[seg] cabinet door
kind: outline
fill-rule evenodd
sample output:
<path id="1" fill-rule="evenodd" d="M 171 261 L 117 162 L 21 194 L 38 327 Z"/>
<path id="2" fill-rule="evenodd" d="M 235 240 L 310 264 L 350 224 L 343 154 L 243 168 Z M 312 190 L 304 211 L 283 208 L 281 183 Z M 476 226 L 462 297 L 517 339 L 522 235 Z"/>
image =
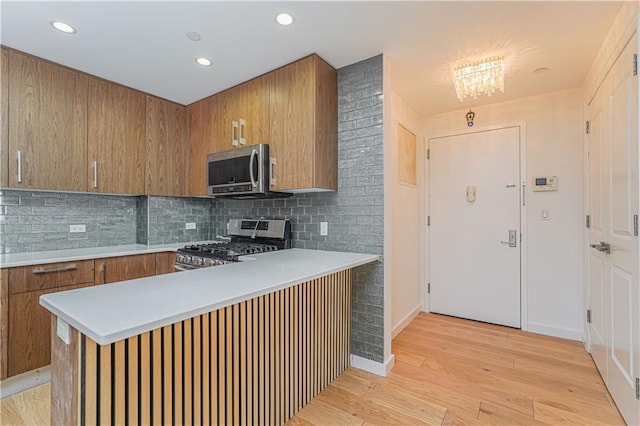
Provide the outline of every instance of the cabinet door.
<path id="1" fill-rule="evenodd" d="M 185 170 L 187 135 L 187 119 L 186 108 L 180 105 L 147 95 L 146 100 L 146 160 L 145 177 L 146 194 L 164 196 L 185 196 L 185 188 L 186 174 Z"/>
<path id="2" fill-rule="evenodd" d="M 87 119 L 87 92 L 88 76 L 40 59 L 14 51 L 9 52 L 9 187 L 83 191 L 86 191 Z"/>
<path id="3" fill-rule="evenodd" d="M 238 121 L 242 120 L 245 123 L 239 127 L 240 137 L 244 138 L 246 146 L 269 142 L 269 131 L 270 95 L 272 74 L 268 74 L 249 81 L 238 87 L 238 94 L 237 98 L 239 102 L 237 109 Z"/>
<path id="4" fill-rule="evenodd" d="M 142 255 L 137 255 L 107 258 L 95 260 L 95 284 L 104 284 L 152 276 L 156 274 L 155 254 L 146 254 Z"/>
<path id="5" fill-rule="evenodd" d="M 176 252 L 163 252 L 161 253 L 156 253 L 156 269 L 155 274 L 157 275 L 171 273 L 176 272 L 175 267 Z"/>
<path id="6" fill-rule="evenodd" d="M 314 66 L 313 57 L 308 57 L 281 68 L 273 72 L 273 81 L 270 99 L 270 155 L 276 159 L 276 163 L 274 173 L 277 183 L 271 187 L 276 190 L 307 188 L 312 187 L 313 161 L 312 149 L 314 134 L 313 128 L 314 124 L 314 85 L 313 74 Z"/>
<path id="7" fill-rule="evenodd" d="M 145 132 L 145 95 L 140 92 L 96 78 L 91 78 L 89 86 L 88 130 L 88 191 L 127 194 L 144 194 Z"/>
<path id="8" fill-rule="evenodd" d="M 8 302 L 8 349 L 7 354 L 8 376 L 12 376 L 50 364 L 51 338 L 51 313 L 39 304 L 39 297 L 45 294 L 90 286 L 92 283 L 61 287 L 49 290 L 29 292 L 9 295 Z"/>
<path id="9" fill-rule="evenodd" d="M 0 46 L 0 133 L 0 187 L 4 187 L 8 186 L 8 157 L 9 153 L 8 146 L 8 104 L 9 94 L 8 90 L 9 84 L 9 50 Z"/>
<path id="10" fill-rule="evenodd" d="M 216 103 L 215 97 L 210 97 L 191 105 L 187 108 L 189 123 L 189 138 L 188 169 L 187 194 L 191 196 L 202 196 L 207 194 L 206 169 L 206 157 L 209 153 L 214 152 L 213 141 L 212 137 L 214 124 L 212 118 Z"/>

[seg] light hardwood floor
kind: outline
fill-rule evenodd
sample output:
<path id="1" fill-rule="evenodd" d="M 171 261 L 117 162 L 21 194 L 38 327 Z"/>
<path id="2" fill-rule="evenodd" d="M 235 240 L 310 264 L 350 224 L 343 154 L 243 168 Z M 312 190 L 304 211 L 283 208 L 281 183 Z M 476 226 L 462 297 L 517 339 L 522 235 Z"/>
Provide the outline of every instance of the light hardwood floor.
<path id="1" fill-rule="evenodd" d="M 396 358 L 395 366 L 387 379 L 350 368 L 297 414 L 288 425 L 329 425 L 394 424 L 477 425 L 482 424 L 527 425 L 535 424 L 624 425 L 624 421 L 615 407 L 589 354 L 585 352 L 581 343 L 524 332 L 514 329 L 432 314 L 421 313 L 393 341 L 392 351 Z"/>
<path id="2" fill-rule="evenodd" d="M 298 413 L 287 425 L 330 425 L 395 424 L 476 425 L 483 424 L 526 425 L 535 424 L 624 425 L 623 421 L 611 399 L 590 357 L 580 343 L 520 331 L 508 328 L 432 314 L 420 314 L 393 342 L 393 352 L 396 356 L 396 365 L 388 378 L 382 378 L 351 367 Z M 49 384 L 0 400 L 0 424 L 44 425 L 49 423 Z"/>

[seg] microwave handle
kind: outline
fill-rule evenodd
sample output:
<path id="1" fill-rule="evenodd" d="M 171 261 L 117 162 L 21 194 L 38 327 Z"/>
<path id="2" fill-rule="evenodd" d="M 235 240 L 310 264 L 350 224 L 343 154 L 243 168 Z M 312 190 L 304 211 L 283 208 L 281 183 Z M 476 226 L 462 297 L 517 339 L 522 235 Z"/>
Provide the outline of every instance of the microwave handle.
<path id="1" fill-rule="evenodd" d="M 250 177 L 253 188 L 257 187 L 258 183 L 255 178 L 253 171 L 253 169 L 254 159 L 258 157 L 257 156 L 258 153 L 256 149 L 253 149 L 251 153 L 249 165 L 250 171 Z"/>

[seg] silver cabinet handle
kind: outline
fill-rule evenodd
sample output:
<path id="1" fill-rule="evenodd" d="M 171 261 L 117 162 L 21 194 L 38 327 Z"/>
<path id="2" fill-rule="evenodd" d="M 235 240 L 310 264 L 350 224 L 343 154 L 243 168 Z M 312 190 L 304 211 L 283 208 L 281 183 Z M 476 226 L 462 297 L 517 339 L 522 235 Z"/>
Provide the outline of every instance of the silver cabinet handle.
<path id="1" fill-rule="evenodd" d="M 270 169 L 269 174 L 270 182 L 270 186 L 274 186 L 277 184 L 277 180 L 275 174 L 275 167 L 277 163 L 277 161 L 275 157 L 270 157 Z"/>
<path id="2" fill-rule="evenodd" d="M 18 183 L 22 183 L 22 168 L 21 151 L 17 151 L 17 181 Z"/>
<path id="3" fill-rule="evenodd" d="M 251 153 L 249 165 L 250 170 L 250 177 L 252 185 L 254 188 L 258 186 L 258 181 L 256 180 L 254 175 L 253 170 L 254 159 L 258 159 L 257 158 L 258 153 L 256 149 L 253 149 Z"/>
<path id="4" fill-rule="evenodd" d="M 93 169 L 93 187 L 96 188 L 97 188 L 98 184 L 98 166 L 97 161 L 93 161 L 92 165 Z"/>
<path id="5" fill-rule="evenodd" d="M 607 254 L 611 254 L 611 245 L 602 241 L 601 241 L 597 244 L 590 244 L 590 247 L 596 249 L 596 250 Z"/>
<path id="6" fill-rule="evenodd" d="M 238 137 L 239 125 L 237 121 L 232 121 L 232 146 L 238 146 Z"/>
<path id="7" fill-rule="evenodd" d="M 71 264 L 73 265 L 62 266 L 64 267 L 50 268 L 41 267 L 35 268 L 32 270 L 33 274 L 41 274 L 59 272 L 63 272 L 68 271 L 77 270 L 78 268 L 76 264 Z"/>
<path id="8" fill-rule="evenodd" d="M 245 132 L 244 132 L 246 125 L 246 123 L 244 119 L 240 118 L 238 123 L 239 127 L 239 138 L 238 140 L 240 145 L 245 145 L 246 141 L 244 135 Z"/>

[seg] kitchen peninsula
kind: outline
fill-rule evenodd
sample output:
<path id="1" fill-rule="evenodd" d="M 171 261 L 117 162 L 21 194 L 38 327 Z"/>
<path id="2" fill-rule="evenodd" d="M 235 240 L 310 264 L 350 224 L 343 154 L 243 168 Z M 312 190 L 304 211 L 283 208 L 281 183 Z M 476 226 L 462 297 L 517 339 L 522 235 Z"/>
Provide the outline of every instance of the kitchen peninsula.
<path id="1" fill-rule="evenodd" d="M 57 317 L 52 322 L 52 424 L 127 423 L 148 423 L 283 424 L 345 369 L 349 363 L 351 308 L 351 268 L 379 260 L 377 255 L 295 249 L 246 256 L 237 263 L 86 288 L 41 296 L 41 304 Z"/>

